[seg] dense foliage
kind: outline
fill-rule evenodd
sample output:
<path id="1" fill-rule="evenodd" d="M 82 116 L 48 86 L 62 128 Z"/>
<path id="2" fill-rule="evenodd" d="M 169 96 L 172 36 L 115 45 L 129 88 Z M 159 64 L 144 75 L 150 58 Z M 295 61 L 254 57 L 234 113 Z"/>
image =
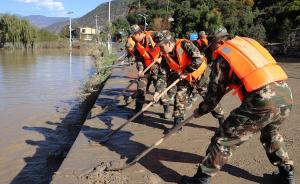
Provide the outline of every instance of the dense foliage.
<path id="1" fill-rule="evenodd" d="M 270 40 L 282 41 L 286 39 L 288 34 L 289 34 L 291 29 L 295 28 L 300 26 L 300 0 L 267 0 L 269 1 L 263 0 L 256 0 L 254 7 L 258 9 L 260 13 L 261 14 L 257 17 L 261 19 L 264 26 L 266 30 L 266 35 L 269 41 Z"/>
<path id="2" fill-rule="evenodd" d="M 136 23 L 143 24 L 141 18 L 136 14 L 147 14 L 149 18 L 147 19 L 152 29 L 156 29 L 163 28 L 168 26 L 161 25 L 157 26 L 156 19 L 160 17 L 166 20 L 173 16 L 174 21 L 170 24 L 171 30 L 175 32 L 178 36 L 182 37 L 191 32 L 197 32 L 204 30 L 211 33 L 216 27 L 225 26 L 232 35 L 244 35 L 255 38 L 259 40 L 278 41 L 286 40 L 288 34 L 292 28 L 295 28 L 300 25 L 300 0 L 215 0 L 171 0 L 167 1 L 153 0 L 147 0 L 141 1 L 141 7 L 138 9 L 138 0 L 137 0 L 130 5 L 131 10 L 127 18 L 131 24 Z M 162 24 L 166 24 L 165 20 Z"/>
<path id="3" fill-rule="evenodd" d="M 5 15 L 0 18 L 0 41 L 1 45 L 3 45 L 8 42 L 12 43 L 14 45 L 19 42 L 23 42 L 22 43 L 26 48 L 28 44 L 33 44 L 36 38 L 36 29 L 32 27 L 28 21 L 26 20 L 22 20 L 15 16 Z"/>
<path id="4" fill-rule="evenodd" d="M 0 46 L 4 46 L 7 43 L 14 45 L 21 43 L 25 48 L 34 46 L 35 42 L 49 41 L 53 41 L 58 39 L 58 36 L 46 30 L 42 29 L 41 30 L 34 27 L 30 24 L 28 20 L 19 19 L 17 16 L 11 15 L 4 15 L 0 17 Z"/>

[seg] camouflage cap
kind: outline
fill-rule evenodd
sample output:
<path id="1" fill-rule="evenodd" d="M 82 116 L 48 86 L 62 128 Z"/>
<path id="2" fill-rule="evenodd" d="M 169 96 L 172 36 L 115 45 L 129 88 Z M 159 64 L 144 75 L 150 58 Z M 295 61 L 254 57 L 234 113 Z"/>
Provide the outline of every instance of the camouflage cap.
<path id="1" fill-rule="evenodd" d="M 142 29 L 136 24 L 135 24 L 131 26 L 130 29 L 130 34 L 135 34 L 142 31 Z"/>
<path id="2" fill-rule="evenodd" d="M 226 28 L 225 27 L 221 27 L 217 29 L 216 29 L 213 34 L 213 38 L 217 40 L 225 36 L 228 36 L 229 35 Z"/>
<path id="3" fill-rule="evenodd" d="M 212 46 L 213 44 L 217 42 L 221 39 L 226 36 L 229 36 L 229 33 L 228 33 L 226 28 L 224 27 L 220 27 L 214 31 L 212 35 L 208 36 L 210 37 L 209 44 L 206 48 L 208 48 Z"/>
<path id="4" fill-rule="evenodd" d="M 202 35 L 206 35 L 206 32 L 204 31 L 200 31 L 199 33 L 200 37 Z"/>
<path id="5" fill-rule="evenodd" d="M 164 30 L 162 31 L 157 34 L 158 40 L 159 43 L 163 43 L 173 41 L 174 39 L 171 32 L 167 30 Z"/>

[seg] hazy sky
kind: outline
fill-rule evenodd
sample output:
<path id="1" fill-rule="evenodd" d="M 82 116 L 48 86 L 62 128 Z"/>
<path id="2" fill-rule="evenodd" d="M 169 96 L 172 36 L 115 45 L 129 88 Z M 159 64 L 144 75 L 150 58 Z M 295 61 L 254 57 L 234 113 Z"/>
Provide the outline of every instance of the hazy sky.
<path id="1" fill-rule="evenodd" d="M 56 16 L 67 16 L 65 12 L 72 11 L 75 13 L 72 17 L 79 17 L 85 14 L 90 11 L 96 7 L 100 4 L 106 2 L 108 2 L 108 0 L 0 0 L 0 13 L 5 13 L 25 15 L 33 15 Z"/>

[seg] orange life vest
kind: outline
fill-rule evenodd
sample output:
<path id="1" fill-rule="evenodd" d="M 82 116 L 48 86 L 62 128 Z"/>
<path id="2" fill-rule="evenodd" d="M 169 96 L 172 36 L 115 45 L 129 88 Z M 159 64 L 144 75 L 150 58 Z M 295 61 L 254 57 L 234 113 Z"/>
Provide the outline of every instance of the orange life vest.
<path id="1" fill-rule="evenodd" d="M 176 46 L 175 46 L 177 58 L 178 58 L 178 62 L 174 61 L 174 59 L 168 54 L 164 54 L 164 56 L 166 59 L 167 63 L 171 69 L 179 73 L 183 73 L 184 69 L 189 65 L 191 64 L 192 58 L 181 46 L 183 40 L 188 41 L 184 39 L 179 39 L 177 40 L 176 41 Z M 193 72 L 188 74 L 186 78 L 187 81 L 191 81 L 199 79 L 202 74 L 203 74 L 207 67 L 207 63 L 202 59 L 202 63 L 198 69 Z"/>
<path id="2" fill-rule="evenodd" d="M 201 45 L 202 47 L 202 42 L 204 42 L 205 46 L 208 46 L 208 41 L 205 37 L 205 39 L 202 39 L 196 40 L 200 47 Z"/>
<path id="3" fill-rule="evenodd" d="M 157 44 L 154 42 L 150 32 L 145 32 L 146 35 L 145 40 L 145 48 L 141 43 L 137 43 L 136 46 L 136 48 L 140 55 L 143 57 L 144 61 L 144 67 L 148 67 L 152 62 L 152 61 L 157 59 L 160 55 L 160 47 L 155 45 Z"/>
<path id="4" fill-rule="evenodd" d="M 242 82 L 242 84 L 238 86 L 236 85 L 228 85 L 232 89 L 236 89 L 234 94 L 238 94 L 241 100 L 244 98 L 240 89 L 241 86 L 244 85 L 247 92 L 251 92 L 273 82 L 284 80 L 288 79 L 287 75 L 281 67 L 277 64 L 275 60 L 267 50 L 261 45 L 256 41 L 250 38 L 237 36 L 232 39 L 227 41 L 221 46 L 216 50 L 214 51 L 213 56 L 216 60 L 216 56 L 220 55 L 227 60 L 231 68 L 230 75 L 234 72 L 237 76 Z"/>

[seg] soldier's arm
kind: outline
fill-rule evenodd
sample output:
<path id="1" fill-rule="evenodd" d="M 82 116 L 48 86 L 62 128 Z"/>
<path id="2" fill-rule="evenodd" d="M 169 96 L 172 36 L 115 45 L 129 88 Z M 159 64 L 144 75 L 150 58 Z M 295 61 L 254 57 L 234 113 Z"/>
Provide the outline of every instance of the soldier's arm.
<path id="1" fill-rule="evenodd" d="M 201 115 L 208 113 L 213 110 L 220 101 L 222 98 L 226 93 L 226 88 L 228 84 L 230 67 L 228 63 L 221 57 L 220 57 L 213 63 L 212 68 L 212 70 L 210 76 L 210 82 L 208 86 L 208 90 L 204 99 L 199 105 L 198 113 Z"/>
<path id="2" fill-rule="evenodd" d="M 182 47 L 192 58 L 191 64 L 185 68 L 184 73 L 185 74 L 187 74 L 193 72 L 199 68 L 202 63 L 202 62 L 201 58 L 203 57 L 200 52 L 199 50 L 192 42 L 188 41 L 183 41 L 182 43 Z"/>
<path id="3" fill-rule="evenodd" d="M 157 83 L 155 88 L 155 92 L 161 93 L 166 87 L 167 83 L 166 80 L 167 82 L 167 76 L 169 69 L 169 68 L 164 58 L 163 58 L 159 66 L 158 71 L 157 77 L 158 77 Z"/>

